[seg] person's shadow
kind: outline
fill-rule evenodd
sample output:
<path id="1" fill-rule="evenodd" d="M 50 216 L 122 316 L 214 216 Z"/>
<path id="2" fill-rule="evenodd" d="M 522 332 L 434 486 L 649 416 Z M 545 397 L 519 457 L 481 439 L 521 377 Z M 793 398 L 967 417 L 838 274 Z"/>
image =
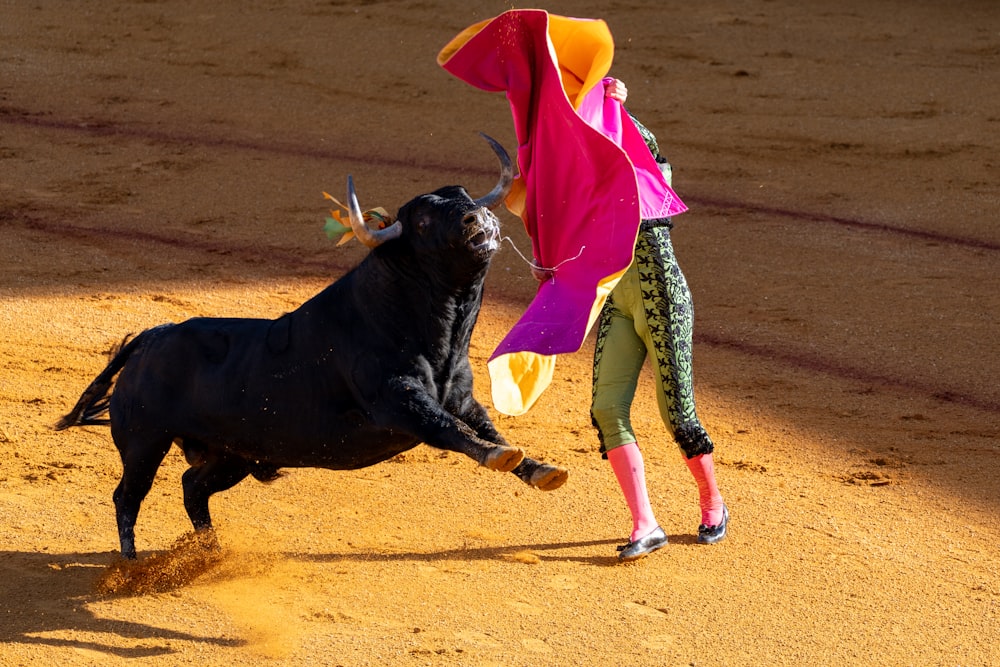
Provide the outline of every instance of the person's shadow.
<path id="1" fill-rule="evenodd" d="M 339 562 L 354 559 L 370 562 L 388 562 L 409 561 L 429 563 L 440 561 L 467 560 L 516 560 L 516 554 L 526 552 L 532 554 L 538 561 L 571 562 L 600 567 L 620 565 L 613 549 L 602 555 L 582 555 L 578 553 L 579 549 L 592 546 L 608 546 L 623 543 L 621 539 L 611 538 L 558 543 L 546 542 L 514 544 L 484 547 L 466 547 L 425 552 L 372 553 L 365 551 L 357 551 L 318 553 L 285 553 L 286 558 L 308 562 Z M 671 541 L 677 539 L 679 544 L 685 541 L 685 536 L 670 536 Z"/>
<path id="2" fill-rule="evenodd" d="M 83 648 L 125 658 L 135 658 L 162 655 L 177 652 L 167 644 L 167 640 L 180 640 L 224 646 L 239 646 L 245 644 L 244 640 L 196 635 L 116 618 L 100 618 L 88 609 L 88 603 L 103 599 L 95 591 L 97 582 L 106 569 L 118 556 L 112 553 L 96 554 L 50 554 L 0 551 L 0 643 L 15 643 L 61 647 Z M 142 645 L 131 647 L 112 646 L 92 639 L 65 639 L 48 635 L 67 630 L 86 635 L 113 635 L 134 640 L 143 640 Z M 161 639 L 163 646 L 149 645 Z"/>

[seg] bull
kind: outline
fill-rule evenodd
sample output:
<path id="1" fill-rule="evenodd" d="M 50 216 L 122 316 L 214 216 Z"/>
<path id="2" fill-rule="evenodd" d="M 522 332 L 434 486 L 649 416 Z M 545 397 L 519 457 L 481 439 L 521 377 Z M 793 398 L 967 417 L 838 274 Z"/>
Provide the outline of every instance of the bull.
<path id="1" fill-rule="evenodd" d="M 183 502 L 195 531 L 212 531 L 209 498 L 251 476 L 261 481 L 276 480 L 282 468 L 307 467 L 341 470 L 368 467 L 422 444 L 467 455 L 486 469 L 512 473 L 533 487 L 548 491 L 563 485 L 569 473 L 563 468 L 533 460 L 503 439 L 483 406 L 473 397 L 473 377 L 468 356 L 471 335 L 482 304 L 485 276 L 500 239 L 498 219 L 492 211 L 510 191 L 514 173 L 510 157 L 500 144 L 483 134 L 501 162 L 500 180 L 486 196 L 473 200 L 462 186 L 446 186 L 405 203 L 390 226 L 375 229 L 364 220 L 351 177 L 346 188 L 351 229 L 370 251 L 358 265 L 292 312 L 273 319 L 199 318 L 153 327 L 125 340 L 110 355 L 110 361 L 56 426 L 60 430 L 79 425 L 108 425 L 124 469 L 113 495 L 121 553 L 127 559 L 136 559 L 135 526 L 142 501 L 150 490 L 157 470 L 173 444 L 179 445 L 189 466 L 182 476 Z"/>

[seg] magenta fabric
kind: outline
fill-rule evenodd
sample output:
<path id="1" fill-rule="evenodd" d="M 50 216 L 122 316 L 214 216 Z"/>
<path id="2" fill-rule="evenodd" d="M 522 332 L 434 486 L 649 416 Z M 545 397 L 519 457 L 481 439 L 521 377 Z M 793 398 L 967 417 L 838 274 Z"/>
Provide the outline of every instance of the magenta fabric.
<path id="1" fill-rule="evenodd" d="M 670 189 L 640 135 L 620 103 L 605 96 L 600 82 L 578 99 L 579 113 L 567 95 L 560 73 L 560 52 L 549 38 L 550 15 L 542 10 L 513 10 L 468 29 L 438 57 L 446 71 L 480 89 L 507 94 L 519 146 L 516 154 L 521 177 L 507 205 L 522 219 L 533 244 L 534 255 L 542 267 L 554 269 L 554 278 L 543 283 L 524 313 L 490 357 L 525 352 L 548 356 L 579 350 L 609 290 L 632 261 L 640 217 L 663 217 L 683 212 L 687 208 Z M 589 36 L 572 42 L 574 22 L 591 20 L 558 18 L 561 48 L 572 53 L 574 67 L 586 61 Z M 609 31 L 605 43 L 594 44 L 595 55 L 603 47 L 604 71 L 581 73 L 579 81 L 600 81 L 611 64 L 606 49 L 612 47 Z M 588 34 L 596 32 L 597 23 L 586 24 Z"/>

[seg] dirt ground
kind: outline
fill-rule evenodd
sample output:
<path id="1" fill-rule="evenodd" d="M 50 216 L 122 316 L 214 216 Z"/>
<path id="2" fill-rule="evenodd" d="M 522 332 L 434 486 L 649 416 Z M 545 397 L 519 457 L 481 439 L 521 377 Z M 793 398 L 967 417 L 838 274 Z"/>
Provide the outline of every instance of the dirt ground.
<path id="1" fill-rule="evenodd" d="M 656 413 L 648 374 L 633 408 L 657 515 L 671 539 L 668 548 L 629 566 L 615 564 L 615 548 L 629 534 L 628 512 L 588 421 L 591 339 L 579 353 L 559 358 L 554 384 L 527 416 L 494 418 L 511 443 L 572 470 L 566 486 L 546 494 L 456 455 L 421 447 L 381 465 L 353 472 L 294 470 L 270 486 L 248 480 L 212 500 L 222 552 L 214 557 L 178 541 L 191 530 L 181 502 L 182 455 L 169 454 L 137 523 L 140 567 L 120 570 L 111 496 L 121 468 L 107 428 L 53 429 L 125 333 L 194 316 L 277 316 L 306 299 L 364 256 L 358 242 L 337 248 L 322 233 L 326 190 L 339 195 L 353 173 L 364 206 L 394 209 L 416 194 L 457 182 L 481 196 L 495 181 L 495 159 L 476 134 L 481 129 L 516 148 L 506 100 L 450 78 L 435 62 L 437 51 L 465 26 L 512 8 L 509 3 L 462 0 L 196 2 L 179 0 L 92 3 L 43 0 L 0 4 L 0 655 L 0 665 L 845 665 L 999 665 L 1000 339 L 1000 226 L 1000 8 L 991 0 L 756 0 L 549 2 L 552 13 L 607 19 L 617 42 L 614 73 L 630 85 L 629 107 L 657 133 L 675 168 L 675 186 L 692 210 L 678 219 L 673 239 L 696 302 L 696 384 L 701 416 L 717 443 L 718 478 L 733 514 L 729 537 L 715 547 L 696 545 L 697 490 Z M 478 398 L 490 406 L 485 360 L 529 299 L 535 284 L 516 250 L 530 251 L 519 221 L 503 212 L 506 240 L 493 265 L 472 352 Z"/>

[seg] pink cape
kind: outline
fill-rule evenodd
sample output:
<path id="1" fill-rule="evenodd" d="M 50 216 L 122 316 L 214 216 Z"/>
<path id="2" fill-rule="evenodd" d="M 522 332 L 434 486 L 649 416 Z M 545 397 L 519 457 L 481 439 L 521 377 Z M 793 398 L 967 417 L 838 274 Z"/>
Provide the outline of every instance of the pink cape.
<path id="1" fill-rule="evenodd" d="M 494 406 L 501 412 L 514 415 L 526 413 L 551 381 L 556 355 L 579 350 L 611 290 L 631 263 L 640 219 L 677 215 L 687 209 L 664 179 L 646 145 L 620 103 L 605 96 L 603 81 L 613 58 L 613 40 L 604 21 L 561 17 L 539 10 L 513 10 L 467 28 L 442 50 L 437 60 L 449 73 L 483 90 L 507 93 L 519 144 L 517 155 L 520 174 L 506 202 L 509 209 L 521 218 L 532 240 L 534 256 L 542 267 L 555 269 L 554 278 L 543 283 L 525 312 L 495 350 L 489 362 Z"/>

